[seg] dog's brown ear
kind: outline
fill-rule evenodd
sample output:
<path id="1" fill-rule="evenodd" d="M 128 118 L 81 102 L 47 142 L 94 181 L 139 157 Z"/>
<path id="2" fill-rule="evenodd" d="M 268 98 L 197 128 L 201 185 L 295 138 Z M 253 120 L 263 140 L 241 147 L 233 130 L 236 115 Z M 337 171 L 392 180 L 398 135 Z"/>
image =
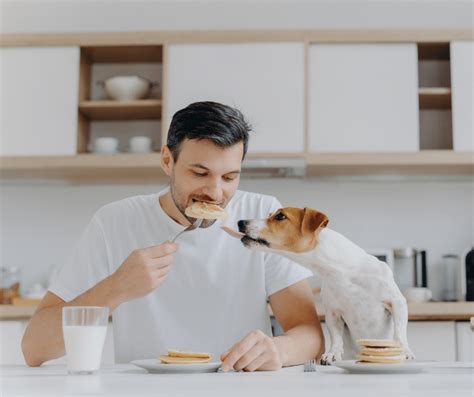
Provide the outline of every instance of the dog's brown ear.
<path id="1" fill-rule="evenodd" d="M 304 211 L 302 225 L 302 233 L 308 232 L 312 233 L 318 231 L 323 228 L 324 228 L 328 225 L 329 221 L 328 217 L 324 213 L 314 210 L 310 208 L 304 208 Z"/>

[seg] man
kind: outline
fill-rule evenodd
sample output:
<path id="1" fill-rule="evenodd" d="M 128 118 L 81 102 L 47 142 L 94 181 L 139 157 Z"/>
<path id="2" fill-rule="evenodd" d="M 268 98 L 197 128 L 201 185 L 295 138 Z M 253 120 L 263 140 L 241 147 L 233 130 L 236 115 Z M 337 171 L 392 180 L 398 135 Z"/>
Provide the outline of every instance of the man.
<path id="1" fill-rule="evenodd" d="M 242 162 L 247 150 L 249 126 L 238 110 L 214 102 L 200 102 L 192 104 L 176 113 L 171 122 L 167 143 L 161 154 L 161 166 L 170 179 L 170 188 L 157 194 L 132 197 L 105 206 L 95 214 L 82 236 L 71 258 L 52 284 L 26 329 L 21 346 L 28 366 L 36 366 L 64 354 L 61 321 L 61 307 L 83 305 L 107 306 L 113 314 L 115 356 L 116 362 L 128 362 L 134 359 L 153 358 L 166 353 L 167 349 L 207 351 L 223 361 L 223 370 L 276 370 L 284 366 L 299 364 L 323 354 L 324 340 L 307 279 L 311 274 L 308 270 L 280 256 L 248 250 L 220 229 L 221 221 L 204 221 L 200 229 L 184 233 L 175 244 L 168 241 L 195 220 L 185 215 L 185 208 L 195 200 L 213 203 L 225 208 L 230 218 L 224 223 L 235 226 L 239 219 L 263 218 L 281 206 L 275 198 L 237 190 Z M 277 320 L 285 332 L 282 336 L 272 337 L 267 305 L 267 297 Z"/>

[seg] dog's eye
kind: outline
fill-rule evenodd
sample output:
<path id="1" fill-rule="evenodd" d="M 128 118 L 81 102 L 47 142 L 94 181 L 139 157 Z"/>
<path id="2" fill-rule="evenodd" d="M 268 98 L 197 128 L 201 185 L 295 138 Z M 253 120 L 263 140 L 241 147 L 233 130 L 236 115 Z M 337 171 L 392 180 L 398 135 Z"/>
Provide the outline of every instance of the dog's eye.
<path id="1" fill-rule="evenodd" d="M 274 219 L 278 221 L 282 221 L 288 218 L 282 213 L 278 213 L 275 217 Z"/>

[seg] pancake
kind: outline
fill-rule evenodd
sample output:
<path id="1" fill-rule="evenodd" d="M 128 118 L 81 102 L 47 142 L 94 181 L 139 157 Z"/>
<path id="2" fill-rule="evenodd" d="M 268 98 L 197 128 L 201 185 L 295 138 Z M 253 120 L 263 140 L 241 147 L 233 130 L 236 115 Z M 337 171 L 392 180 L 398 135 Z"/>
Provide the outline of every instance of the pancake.
<path id="1" fill-rule="evenodd" d="M 355 342 L 361 347 L 376 347 L 384 348 L 388 347 L 393 348 L 401 348 L 401 346 L 400 342 L 394 340 L 376 339 L 359 339 Z"/>
<path id="2" fill-rule="evenodd" d="M 164 356 L 160 356 L 159 358 L 161 363 L 170 364 L 198 364 L 210 362 L 211 358 L 211 357 L 206 358 L 190 357 L 178 357 Z"/>
<path id="3" fill-rule="evenodd" d="M 185 210 L 185 214 L 191 218 L 202 219 L 226 219 L 228 215 L 222 208 L 217 205 L 199 201 L 195 201 L 192 205 L 187 207 Z"/>
<path id="4" fill-rule="evenodd" d="M 205 358 L 203 359 L 211 358 L 211 354 L 204 352 L 190 352 L 174 350 L 168 350 L 168 356 L 171 357 L 193 358 Z"/>
<path id="5" fill-rule="evenodd" d="M 392 356 L 401 355 L 404 349 L 400 348 L 371 348 L 363 347 L 361 350 L 360 354 L 362 355 L 373 356 Z"/>
<path id="6" fill-rule="evenodd" d="M 363 363 L 384 364 L 397 364 L 401 363 L 405 361 L 405 357 L 400 355 L 396 356 L 374 356 L 358 355 L 357 358 L 357 363 Z"/>

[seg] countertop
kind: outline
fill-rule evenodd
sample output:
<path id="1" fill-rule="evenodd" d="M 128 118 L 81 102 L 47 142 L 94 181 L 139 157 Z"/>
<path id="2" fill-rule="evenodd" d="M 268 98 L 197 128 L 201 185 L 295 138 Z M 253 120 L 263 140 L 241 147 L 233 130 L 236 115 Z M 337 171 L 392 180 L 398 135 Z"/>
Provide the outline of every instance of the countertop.
<path id="1" fill-rule="evenodd" d="M 474 316 L 474 302 L 426 302 L 424 303 L 409 303 L 408 307 L 409 315 L 409 320 L 416 321 L 446 321 L 450 320 L 467 321 Z M 30 319 L 37 307 L 33 305 L 0 305 L 0 320 Z M 324 307 L 320 302 L 315 301 L 318 312 L 322 320 L 324 320 Z M 271 315 L 271 310 L 269 309 Z"/>
<path id="2" fill-rule="evenodd" d="M 113 396 L 190 396 L 194 397 L 233 396 L 282 396 L 287 397 L 320 395 L 325 397 L 336 396 L 352 397 L 383 396 L 428 396 L 433 397 L 442 396 L 471 397 L 474 389 L 473 368 L 431 368 L 422 373 L 414 374 L 349 374 L 339 368 L 318 366 L 316 372 L 303 373 L 302 366 L 287 368 L 275 372 L 191 374 L 177 374 L 171 375 L 149 374 L 144 370 L 129 364 L 122 364 L 103 367 L 98 375 L 82 376 L 67 376 L 65 366 L 57 365 L 47 365 L 36 368 L 29 368 L 25 366 L 0 366 L 0 386 L 3 397 L 24 396 L 80 396 L 90 395 Z"/>

